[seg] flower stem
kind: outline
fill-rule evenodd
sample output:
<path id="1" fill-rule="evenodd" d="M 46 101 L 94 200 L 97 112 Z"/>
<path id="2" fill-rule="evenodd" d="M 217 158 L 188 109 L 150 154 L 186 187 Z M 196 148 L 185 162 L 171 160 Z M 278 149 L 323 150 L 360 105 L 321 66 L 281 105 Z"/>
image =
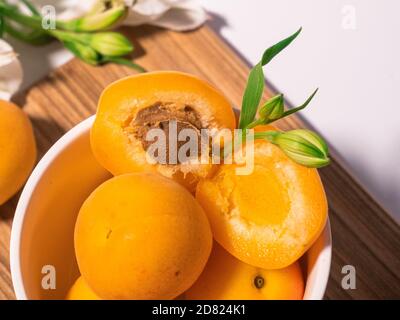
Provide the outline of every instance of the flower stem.
<path id="1" fill-rule="evenodd" d="M 34 5 L 28 0 L 21 0 L 24 4 L 34 16 L 39 16 L 40 18 L 41 14 L 40 13 Z"/>
<path id="2" fill-rule="evenodd" d="M 42 17 L 36 16 L 31 16 L 25 15 L 20 13 L 12 7 L 2 2 L 0 2 L 0 14 L 2 14 L 23 25 L 34 29 L 42 29 L 41 18 Z"/>
<path id="3" fill-rule="evenodd" d="M 265 131 L 263 132 L 255 132 L 254 135 L 254 140 L 260 139 L 264 139 L 270 141 L 270 142 L 274 142 L 274 139 L 282 133 L 278 131 Z"/>
<path id="4" fill-rule="evenodd" d="M 4 31 L 13 37 L 21 41 L 34 45 L 42 45 L 50 42 L 52 38 L 46 34 L 41 31 L 37 30 L 31 32 L 27 34 L 26 32 L 22 32 L 20 31 L 8 24 L 4 24 Z"/>
<path id="5" fill-rule="evenodd" d="M 75 42 L 76 41 L 83 44 L 89 45 L 91 34 L 87 33 L 77 33 L 66 31 L 49 29 L 47 32 L 61 41 Z"/>
<path id="6" fill-rule="evenodd" d="M 135 63 L 130 60 L 124 58 L 116 57 L 109 57 L 105 56 L 102 61 L 105 62 L 112 62 L 118 64 L 127 66 L 136 70 L 140 72 L 146 72 L 146 69 L 145 69 L 141 66 Z"/>
<path id="7" fill-rule="evenodd" d="M 250 129 L 254 128 L 259 125 L 265 124 L 264 120 L 260 118 L 252 122 L 246 126 L 246 129 Z"/>

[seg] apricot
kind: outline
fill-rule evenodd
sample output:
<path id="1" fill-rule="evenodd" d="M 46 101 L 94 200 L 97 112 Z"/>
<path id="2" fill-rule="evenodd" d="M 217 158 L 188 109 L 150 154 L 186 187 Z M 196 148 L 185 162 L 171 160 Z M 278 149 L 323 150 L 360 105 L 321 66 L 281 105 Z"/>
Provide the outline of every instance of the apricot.
<path id="1" fill-rule="evenodd" d="M 255 140 L 254 145 L 254 168 L 249 175 L 238 175 L 236 171 L 238 164 L 225 164 L 221 166 L 213 177 L 202 180 L 197 186 L 196 197 L 208 216 L 212 229 L 214 237 L 224 248 L 234 256 L 245 263 L 265 269 L 277 269 L 286 267 L 298 260 L 308 249 L 321 233 L 325 225 L 328 208 L 324 189 L 316 169 L 308 168 L 295 163 L 290 159 L 276 146 L 265 140 Z"/>
<path id="2" fill-rule="evenodd" d="M 171 179 L 153 173 L 134 173 L 114 177 L 100 185 L 87 199 L 81 207 L 76 223 L 74 239 L 76 256 L 79 268 L 84 279 L 96 294 L 105 299 L 173 299 L 189 288 L 202 272 L 211 251 L 212 243 L 212 234 L 206 215 L 189 191 Z"/>
<path id="3" fill-rule="evenodd" d="M 86 283 L 84 279 L 80 276 L 75 282 L 67 294 L 66 299 L 67 300 L 101 300 L 101 298 L 96 295 Z"/>
<path id="4" fill-rule="evenodd" d="M 182 160 L 178 153 L 181 147 L 187 143 L 199 152 L 201 144 L 201 129 L 235 129 L 236 120 L 230 103 L 220 92 L 204 81 L 191 75 L 170 71 L 162 71 L 136 75 L 127 77 L 113 83 L 104 90 L 99 100 L 95 121 L 91 131 L 91 144 L 93 152 L 99 162 L 114 175 L 144 171 L 151 172 L 158 172 L 163 175 L 174 179 L 193 191 L 199 178 L 209 176 L 214 166 L 210 162 L 200 163 L 192 160 L 199 160 L 199 156 Z M 160 129 L 166 136 L 165 151 L 158 156 L 164 155 L 164 162 L 151 155 L 149 148 L 157 139 L 148 139 L 148 135 L 151 129 Z M 171 139 L 175 144 L 176 150 L 170 148 L 169 141 L 170 134 L 173 122 L 178 136 L 185 129 L 190 129 L 198 140 L 196 145 L 186 138 L 181 141 L 176 137 Z"/>
<path id="5" fill-rule="evenodd" d="M 267 270 L 249 265 L 237 259 L 230 254 L 219 245 L 215 243 L 209 260 L 202 274 L 192 287 L 185 294 L 185 298 L 192 300 L 298 300 L 303 298 L 304 289 L 304 285 L 301 268 L 298 262 L 296 262 L 286 268 L 273 270 Z"/>
<path id="6" fill-rule="evenodd" d="M 4 203 L 10 198 L 22 187 L 29 175 L 34 165 L 36 158 L 36 146 L 32 126 L 30 121 L 26 114 L 17 106 L 12 103 L 6 101 L 0 100 L 0 205 Z"/>

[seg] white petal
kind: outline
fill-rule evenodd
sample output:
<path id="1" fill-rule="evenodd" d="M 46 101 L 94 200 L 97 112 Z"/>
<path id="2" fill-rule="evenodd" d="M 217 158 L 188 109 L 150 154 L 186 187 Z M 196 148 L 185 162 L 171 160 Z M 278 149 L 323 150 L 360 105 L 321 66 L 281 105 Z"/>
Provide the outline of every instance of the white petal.
<path id="1" fill-rule="evenodd" d="M 195 1 L 189 0 L 139 0 L 132 6 L 127 18 L 123 23 L 126 25 L 133 25 L 150 24 L 166 28 L 177 31 L 184 31 L 196 28 L 203 24 L 207 20 L 207 15 L 200 5 L 198 5 Z"/>
<path id="2" fill-rule="evenodd" d="M 167 1 L 157 0 L 137 0 L 131 8 L 131 12 L 132 11 L 140 15 L 150 17 L 155 16 L 159 16 L 163 14 L 168 10 L 172 7 L 171 6 Z"/>
<path id="3" fill-rule="evenodd" d="M 22 68 L 16 54 L 11 46 L 7 42 L 0 38 L 0 99 L 9 100 L 15 92 L 17 92 L 22 82 L 23 74 Z"/>

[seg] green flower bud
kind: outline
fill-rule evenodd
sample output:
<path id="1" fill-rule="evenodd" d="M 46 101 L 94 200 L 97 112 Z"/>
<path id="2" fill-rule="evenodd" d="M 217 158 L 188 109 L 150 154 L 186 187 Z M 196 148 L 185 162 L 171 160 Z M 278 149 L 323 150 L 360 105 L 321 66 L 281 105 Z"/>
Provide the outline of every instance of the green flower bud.
<path id="1" fill-rule="evenodd" d="M 268 123 L 274 120 L 281 118 L 284 113 L 284 102 L 283 95 L 279 94 L 270 99 L 260 108 L 259 112 L 260 118 L 262 118 L 265 123 Z"/>
<path id="2" fill-rule="evenodd" d="M 64 46 L 68 49 L 76 56 L 85 62 L 92 65 L 96 65 L 100 63 L 101 57 L 94 49 L 89 46 L 82 44 L 78 42 L 74 42 L 64 41 Z"/>
<path id="3" fill-rule="evenodd" d="M 131 42 L 127 38 L 121 34 L 116 32 L 102 32 L 98 33 L 92 34 L 89 40 L 89 45 L 101 54 L 106 56 L 115 57 L 122 56 L 131 53 L 133 50 L 133 46 Z"/>
<path id="4" fill-rule="evenodd" d="M 114 27 L 125 18 L 128 12 L 128 8 L 125 4 L 124 0 L 97 0 L 94 4 L 89 12 L 84 16 L 73 19 L 66 21 L 57 21 L 57 27 L 64 30 L 68 31 L 83 32 L 90 32 L 99 31 L 107 29 Z"/>
<path id="5" fill-rule="evenodd" d="M 88 15 L 68 21 L 61 23 L 60 25 L 63 29 L 71 31 L 84 32 L 89 32 L 98 31 L 111 28 L 124 19 L 127 13 L 127 9 L 124 5 L 120 5 L 106 11 Z"/>
<path id="6" fill-rule="evenodd" d="M 275 135 L 272 139 L 271 142 L 279 146 L 284 153 L 295 162 L 308 167 L 316 168 L 325 166 L 329 164 L 330 160 L 328 156 L 328 147 L 322 138 L 312 131 L 303 129 L 297 129 Z"/>

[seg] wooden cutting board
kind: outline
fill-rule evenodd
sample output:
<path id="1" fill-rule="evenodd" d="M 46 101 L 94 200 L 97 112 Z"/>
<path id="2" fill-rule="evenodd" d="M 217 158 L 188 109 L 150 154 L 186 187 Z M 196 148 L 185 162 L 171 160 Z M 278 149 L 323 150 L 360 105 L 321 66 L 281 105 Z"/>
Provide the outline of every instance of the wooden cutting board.
<path id="1" fill-rule="evenodd" d="M 333 237 L 333 257 L 331 275 L 326 294 L 327 299 L 341 299 L 400 298 L 400 227 L 363 189 L 341 165 L 337 157 L 334 153 L 332 164 L 320 171 L 328 196 Z M 150 27 L 123 30 L 136 44 L 135 60 L 150 71 L 163 69 L 178 70 L 194 74 L 211 82 L 226 94 L 235 106 L 240 106 L 242 94 L 250 67 L 238 57 L 231 48 L 212 32 L 210 28 L 206 26 L 193 32 L 177 33 Z M 76 124 L 94 113 L 99 95 L 106 85 L 119 78 L 135 73 L 132 69 L 115 65 L 91 67 L 75 59 L 56 70 L 15 100 L 28 113 L 34 124 L 40 158 L 59 137 Z M 0 208 L 0 299 L 14 299 L 9 266 L 9 244 L 11 223 L 19 194 Z M 355 266 L 357 273 L 356 290 L 345 290 L 341 288 L 342 267 L 349 264 Z M 282 129 L 305 127 L 304 123 L 296 116 L 278 123 Z M 266 97 L 272 92 L 267 89 Z"/>

